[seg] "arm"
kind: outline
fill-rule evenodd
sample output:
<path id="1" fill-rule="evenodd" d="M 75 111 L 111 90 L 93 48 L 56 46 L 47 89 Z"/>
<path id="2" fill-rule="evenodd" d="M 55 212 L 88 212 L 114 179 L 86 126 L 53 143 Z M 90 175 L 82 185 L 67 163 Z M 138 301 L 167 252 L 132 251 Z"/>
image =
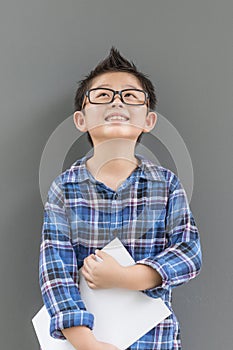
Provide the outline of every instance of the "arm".
<path id="1" fill-rule="evenodd" d="M 106 343 L 98 341 L 97 341 L 92 332 L 90 329 L 84 326 L 76 326 L 78 327 L 73 327 L 65 329 L 62 330 L 62 331 L 64 335 L 75 348 L 75 349 L 80 350 L 119 350 L 118 348 L 111 344 Z"/>
<path id="2" fill-rule="evenodd" d="M 148 266 L 141 264 L 136 264 L 136 265 L 123 268 L 123 277 L 121 282 L 120 287 L 132 290 L 144 290 L 152 288 L 154 288 L 161 285 L 162 283 L 162 279 L 159 273 L 155 270 L 149 266 Z"/>
<path id="3" fill-rule="evenodd" d="M 146 290 L 147 294 L 153 297 L 160 297 L 169 289 L 184 284 L 198 275 L 200 271 L 202 262 L 202 258 L 199 233 L 189 206 L 188 200 L 185 192 L 177 176 L 173 174 L 170 184 L 166 218 L 166 229 L 167 243 L 166 247 L 162 252 L 155 256 L 150 256 L 137 262 L 137 264 L 144 264 L 151 267 L 161 275 L 162 279 L 162 285 Z"/>
<path id="4" fill-rule="evenodd" d="M 42 296 L 45 305 L 51 317 L 50 329 L 50 333 L 53 338 L 65 339 L 61 329 L 77 326 L 84 326 L 92 329 L 93 325 L 93 315 L 86 311 L 85 306 L 80 296 L 77 283 L 78 278 L 77 263 L 75 253 L 71 241 L 69 224 L 65 210 L 62 187 L 58 177 L 53 183 L 50 189 L 47 202 L 45 206 L 43 227 L 40 250 L 40 256 L 39 277 Z"/>
<path id="5" fill-rule="evenodd" d="M 77 283 L 78 277 L 76 256 L 71 242 L 69 222 L 65 210 L 62 188 L 58 177 L 53 183 L 49 191 L 47 202 L 45 206 L 43 227 L 40 250 L 40 263 L 39 274 L 41 291 L 43 300 L 51 318 L 50 329 L 50 333 L 52 337 L 60 339 L 68 339 L 75 349 L 80 350 L 117 350 L 116 347 L 110 344 L 97 341 L 92 332 L 93 322 L 93 315 L 86 311 L 85 306 L 80 296 Z"/>
<path id="6" fill-rule="evenodd" d="M 160 285 L 162 281 L 161 277 L 158 272 L 149 266 L 144 265 L 140 264 L 126 267 L 122 266 L 112 257 L 108 254 L 103 251 L 96 250 L 96 255 L 103 260 L 99 262 L 94 254 L 91 255 L 84 260 L 84 264 L 82 269 L 82 273 L 84 276 L 90 288 L 94 289 L 107 288 L 113 288 L 115 287 L 128 289 L 133 290 L 142 290 L 155 287 Z"/>

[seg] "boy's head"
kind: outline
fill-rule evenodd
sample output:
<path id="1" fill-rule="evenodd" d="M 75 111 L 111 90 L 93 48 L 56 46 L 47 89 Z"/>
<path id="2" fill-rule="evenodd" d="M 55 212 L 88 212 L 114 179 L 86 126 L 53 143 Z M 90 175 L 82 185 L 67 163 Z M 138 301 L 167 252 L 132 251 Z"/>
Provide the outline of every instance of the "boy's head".
<path id="1" fill-rule="evenodd" d="M 106 106 L 110 112 L 110 105 L 117 111 L 125 108 L 134 114 L 142 111 L 142 107 L 146 108 L 146 114 L 149 115 L 149 110 L 155 110 L 157 100 L 154 87 L 152 83 L 145 74 L 139 72 L 133 62 L 129 61 L 122 56 L 119 51 L 112 47 L 109 56 L 98 64 L 89 74 L 86 78 L 80 81 L 75 97 L 75 111 L 74 118 L 76 127 L 82 131 L 87 131 L 89 140 L 93 146 L 93 136 L 90 136 L 90 128 L 83 129 L 79 127 L 82 122 L 78 121 L 81 114 L 84 119 L 87 115 L 87 107 L 96 108 L 99 112 L 101 107 Z M 101 92 L 103 96 L 108 96 L 109 100 L 103 100 L 99 103 L 100 100 L 96 100 L 97 93 Z M 138 98 L 137 102 L 129 100 L 130 95 L 136 92 L 137 96 L 134 98 Z M 103 95 L 103 91 L 98 90 L 90 91 L 90 89 L 95 89 L 101 87 L 109 89 L 111 90 L 105 90 L 106 95 Z M 131 85 L 134 91 L 123 91 L 121 96 L 117 93 L 120 90 L 124 90 L 131 89 Z M 115 109 L 114 105 L 116 100 L 121 102 Z M 139 142 L 143 133 L 142 131 L 137 138 L 137 142 Z M 111 82 L 118 81 L 118 87 Z M 156 113 L 150 112 L 154 114 L 156 118 Z M 92 123 L 92 132 L 94 128 Z M 119 81 L 123 83 L 119 85 Z M 117 95 L 119 99 L 115 99 Z M 114 93 L 111 89 L 117 92 Z M 148 132 L 149 130 L 142 130 Z"/>

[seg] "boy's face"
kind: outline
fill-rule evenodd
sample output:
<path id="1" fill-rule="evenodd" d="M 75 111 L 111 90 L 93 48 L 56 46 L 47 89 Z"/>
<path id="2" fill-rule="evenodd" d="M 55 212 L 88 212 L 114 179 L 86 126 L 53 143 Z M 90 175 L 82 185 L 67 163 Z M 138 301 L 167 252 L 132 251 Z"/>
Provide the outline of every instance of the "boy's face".
<path id="1" fill-rule="evenodd" d="M 80 131 L 84 132 L 88 131 L 92 139 L 94 146 L 102 142 L 116 138 L 122 138 L 129 139 L 135 142 L 140 134 L 143 132 L 148 132 L 153 129 L 156 123 L 157 117 L 156 112 L 151 112 L 147 113 L 147 105 L 127 105 L 122 102 L 119 95 L 115 95 L 113 102 L 106 104 L 91 104 L 86 97 L 84 109 L 83 111 L 76 111 L 74 114 L 74 121 L 76 126 Z M 109 72 L 98 76 L 93 80 L 91 88 L 109 88 L 114 90 L 133 89 L 142 89 L 141 84 L 135 76 L 129 73 L 123 72 Z M 111 116 L 122 116 L 128 120 L 106 120 L 106 118 Z"/>

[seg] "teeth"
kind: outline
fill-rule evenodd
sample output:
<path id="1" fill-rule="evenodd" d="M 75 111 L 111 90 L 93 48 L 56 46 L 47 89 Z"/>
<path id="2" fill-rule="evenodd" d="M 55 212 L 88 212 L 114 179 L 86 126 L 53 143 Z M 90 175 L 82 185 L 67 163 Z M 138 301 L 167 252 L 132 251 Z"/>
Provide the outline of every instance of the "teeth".
<path id="1" fill-rule="evenodd" d="M 128 119 L 126 117 L 118 116 L 109 116 L 111 117 L 107 117 L 106 120 L 122 120 L 126 121 Z"/>

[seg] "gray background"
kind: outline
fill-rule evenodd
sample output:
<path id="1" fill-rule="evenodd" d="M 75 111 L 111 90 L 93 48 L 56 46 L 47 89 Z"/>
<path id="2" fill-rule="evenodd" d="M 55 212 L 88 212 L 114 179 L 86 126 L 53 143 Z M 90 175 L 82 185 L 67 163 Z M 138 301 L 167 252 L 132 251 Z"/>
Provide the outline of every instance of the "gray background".
<path id="1" fill-rule="evenodd" d="M 108 54 L 110 46 L 114 45 L 127 57 L 135 61 L 139 68 L 148 74 L 156 85 L 159 95 L 157 111 L 170 120 L 182 137 L 190 153 L 194 170 L 194 188 L 191 205 L 201 235 L 203 251 L 203 268 L 199 277 L 174 291 L 174 308 L 181 325 L 183 348 L 187 350 L 215 350 L 232 348 L 233 338 L 233 303 L 232 299 L 233 283 L 233 252 L 232 217 L 233 199 L 232 176 L 233 86 L 232 73 L 233 45 L 232 41 L 233 25 L 233 1 L 198 0 L 148 1 L 104 1 L 12 0 L 7 2 L 1 1 L 0 16 L 0 41 L 1 45 L 0 68 L 1 89 L 0 93 L 1 125 L 0 129 L 1 199 L 1 242 L 0 249 L 1 289 L 0 347 L 9 350 L 17 349 L 30 350 L 39 348 L 30 320 L 42 305 L 38 281 L 38 257 L 43 208 L 39 190 L 39 166 L 42 152 L 49 137 L 59 124 L 73 112 L 73 98 L 77 82 L 99 61 Z M 173 170 L 174 165 L 165 146 L 148 136 L 141 141 L 152 149 L 162 165 L 169 167 Z M 87 138 L 83 137 L 73 146 L 65 162 L 67 166 L 88 149 Z"/>

